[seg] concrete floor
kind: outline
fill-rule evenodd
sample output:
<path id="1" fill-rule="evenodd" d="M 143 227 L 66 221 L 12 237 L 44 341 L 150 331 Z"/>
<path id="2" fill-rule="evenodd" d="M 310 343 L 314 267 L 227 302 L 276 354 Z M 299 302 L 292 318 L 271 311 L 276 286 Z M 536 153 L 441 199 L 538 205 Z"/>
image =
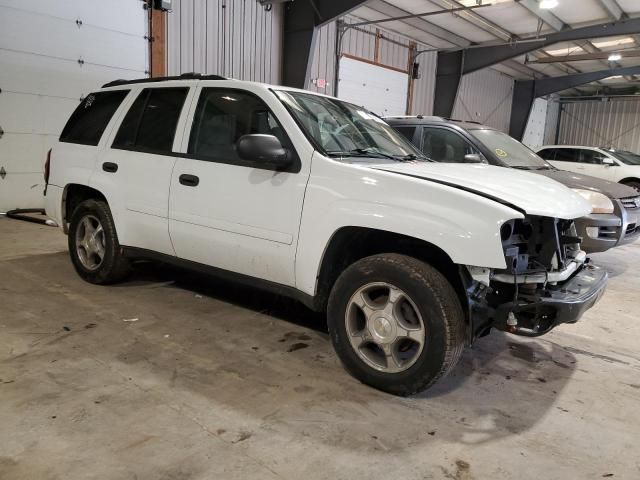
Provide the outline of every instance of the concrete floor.
<path id="1" fill-rule="evenodd" d="M 360 384 L 344 373 L 330 346 L 322 318 L 287 300 L 244 288 L 236 288 L 190 273 L 150 264 L 140 266 L 127 283 L 103 288 L 85 283 L 74 273 L 66 252 L 66 238 L 58 229 L 0 218 L 0 479 L 226 479 L 233 478 L 344 479 L 367 478 L 438 479 L 640 479 L 640 325 L 636 314 L 640 289 L 640 243 L 593 257 L 611 273 L 610 286 L 603 300 L 577 324 L 563 326 L 545 337 L 532 340 L 496 333 L 479 341 L 450 376 L 429 392 L 407 399 L 391 397 Z"/>

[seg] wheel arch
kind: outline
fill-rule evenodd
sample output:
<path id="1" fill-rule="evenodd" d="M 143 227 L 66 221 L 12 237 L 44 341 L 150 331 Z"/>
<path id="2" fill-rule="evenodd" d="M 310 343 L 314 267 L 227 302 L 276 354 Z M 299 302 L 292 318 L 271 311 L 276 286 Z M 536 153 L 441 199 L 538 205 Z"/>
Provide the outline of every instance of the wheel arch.
<path id="1" fill-rule="evenodd" d="M 636 177 L 627 177 L 622 179 L 617 183 L 627 184 L 630 182 L 640 183 L 640 178 Z"/>
<path id="2" fill-rule="evenodd" d="M 334 284 L 341 273 L 352 264 L 361 259 L 375 254 L 390 253 L 402 254 L 422 260 L 438 270 L 447 278 L 455 290 L 465 311 L 466 309 L 466 295 L 458 267 L 446 252 L 436 245 L 421 239 L 392 232 L 373 228 L 354 226 L 344 226 L 335 231 L 331 237 L 322 255 L 316 283 L 315 301 L 317 309 L 322 310 L 326 308 L 329 295 Z"/>
<path id="3" fill-rule="evenodd" d="M 65 186 L 63 191 L 61 208 L 63 228 L 65 233 L 68 233 L 68 224 L 72 214 L 76 207 L 85 200 L 91 199 L 95 199 L 103 201 L 108 204 L 105 196 L 97 189 L 82 184 L 70 183 Z"/>

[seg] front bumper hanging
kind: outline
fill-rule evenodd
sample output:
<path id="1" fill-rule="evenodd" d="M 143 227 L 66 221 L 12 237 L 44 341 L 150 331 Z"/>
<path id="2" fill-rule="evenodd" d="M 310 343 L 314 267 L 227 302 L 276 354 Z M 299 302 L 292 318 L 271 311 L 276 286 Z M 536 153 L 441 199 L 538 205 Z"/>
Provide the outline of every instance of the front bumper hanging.
<path id="1" fill-rule="evenodd" d="M 586 311 L 598 302 L 605 290 L 608 278 L 607 272 L 599 267 L 587 264 L 571 278 L 565 282 L 555 285 L 548 285 L 531 301 L 510 302 L 496 307 L 494 319 L 494 326 L 518 335 L 531 336 L 537 336 L 545 334 L 560 324 L 577 322 Z"/>

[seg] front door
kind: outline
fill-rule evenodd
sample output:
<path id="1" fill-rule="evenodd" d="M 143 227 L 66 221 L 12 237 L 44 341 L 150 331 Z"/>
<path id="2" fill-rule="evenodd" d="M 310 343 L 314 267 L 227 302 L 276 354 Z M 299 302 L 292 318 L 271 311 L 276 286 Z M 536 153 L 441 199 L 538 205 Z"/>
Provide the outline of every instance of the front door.
<path id="1" fill-rule="evenodd" d="M 169 209 L 170 235 L 178 257 L 223 269 L 291 286 L 295 285 L 294 268 L 295 251 L 304 193 L 309 173 L 308 164 L 304 168 L 289 138 L 281 124 L 263 99 L 249 91 L 230 88 L 201 88 L 188 135 L 188 143 L 184 157 L 177 160 L 171 182 Z M 252 161 L 243 160 L 236 154 L 236 143 L 243 134 L 274 134 L 290 152 L 294 159 L 291 167 L 284 171 L 276 171 L 258 160 Z"/>

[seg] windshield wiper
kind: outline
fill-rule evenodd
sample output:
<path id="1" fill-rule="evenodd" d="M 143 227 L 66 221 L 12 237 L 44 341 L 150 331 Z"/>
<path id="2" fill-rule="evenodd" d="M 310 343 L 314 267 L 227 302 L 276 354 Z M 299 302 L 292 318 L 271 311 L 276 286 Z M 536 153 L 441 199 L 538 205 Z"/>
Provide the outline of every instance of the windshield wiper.
<path id="1" fill-rule="evenodd" d="M 419 159 L 423 160 L 432 161 L 425 156 L 419 156 L 413 153 L 412 153 L 402 156 L 395 156 L 396 159 L 402 161 L 410 161 Z"/>
<path id="2" fill-rule="evenodd" d="M 543 170 L 551 170 L 552 168 L 553 167 L 545 166 L 535 166 L 517 165 L 513 165 L 512 168 L 524 170 L 536 170 L 534 171 Z"/>
<path id="3" fill-rule="evenodd" d="M 329 151 L 326 153 L 333 156 L 360 157 L 364 157 L 385 158 L 395 160 L 397 160 L 397 158 L 391 155 L 385 153 L 364 148 L 357 148 L 347 151 Z"/>

